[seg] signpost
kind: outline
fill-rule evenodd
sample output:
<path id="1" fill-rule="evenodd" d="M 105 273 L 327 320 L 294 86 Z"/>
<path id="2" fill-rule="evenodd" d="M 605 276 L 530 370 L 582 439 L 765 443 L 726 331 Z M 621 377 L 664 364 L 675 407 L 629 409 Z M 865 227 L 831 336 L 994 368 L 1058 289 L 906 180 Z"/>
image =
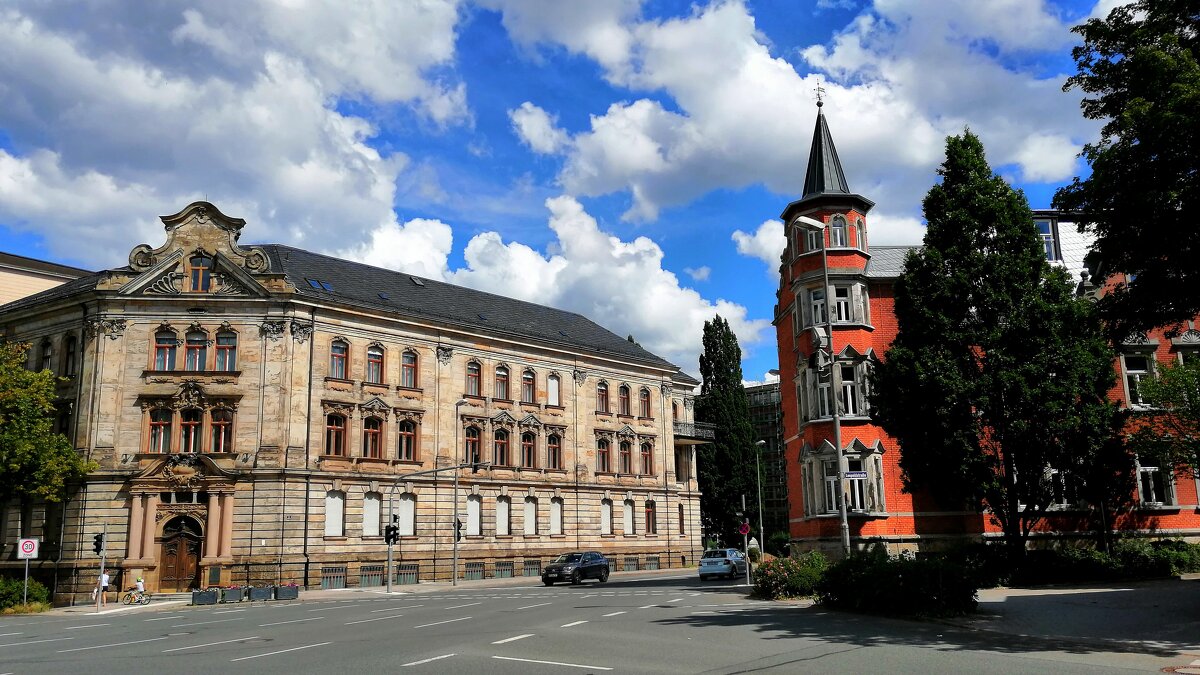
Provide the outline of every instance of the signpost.
<path id="1" fill-rule="evenodd" d="M 38 559 L 39 545 L 40 541 L 36 538 L 23 538 L 18 540 L 18 549 L 17 558 L 25 560 L 25 576 L 23 596 L 23 604 L 27 604 L 29 572 L 29 559 Z"/>

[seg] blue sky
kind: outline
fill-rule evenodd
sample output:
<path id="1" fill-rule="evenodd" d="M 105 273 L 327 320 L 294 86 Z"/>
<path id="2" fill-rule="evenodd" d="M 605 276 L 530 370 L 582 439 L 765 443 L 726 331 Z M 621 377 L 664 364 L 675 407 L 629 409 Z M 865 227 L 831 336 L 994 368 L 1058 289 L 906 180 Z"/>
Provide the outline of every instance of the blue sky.
<path id="1" fill-rule="evenodd" d="M 743 347 L 745 379 L 760 382 L 776 364 L 772 315 L 782 228 L 776 216 L 800 191 L 816 112 L 813 90 L 819 81 L 827 92 L 825 111 L 852 188 L 877 202 L 868 220 L 872 245 L 920 243 L 920 200 L 934 180 L 945 137 L 968 126 L 983 139 L 995 169 L 1026 192 L 1033 207 L 1047 207 L 1056 188 L 1087 169 L 1075 156 L 1099 129 L 1079 116 L 1079 93 L 1060 90 L 1072 70 L 1070 26 L 1106 11 L 1118 0 L 763 0 L 688 3 L 669 0 L 340 2 L 17 2 L 0 10 L 0 250 L 94 269 L 121 266 L 135 244 L 163 240 L 158 218 L 200 198 L 248 221 L 242 241 L 286 243 L 580 312 L 696 374 L 702 324 L 717 313 L 729 319 Z"/>

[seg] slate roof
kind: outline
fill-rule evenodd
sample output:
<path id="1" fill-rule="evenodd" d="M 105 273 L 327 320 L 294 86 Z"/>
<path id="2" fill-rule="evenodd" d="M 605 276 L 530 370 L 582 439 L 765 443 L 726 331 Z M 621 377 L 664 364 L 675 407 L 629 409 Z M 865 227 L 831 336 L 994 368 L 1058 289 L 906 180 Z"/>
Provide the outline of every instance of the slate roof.
<path id="1" fill-rule="evenodd" d="M 921 249 L 921 246 L 871 246 L 870 251 L 871 257 L 865 269 L 865 277 L 875 279 L 897 279 L 902 274 L 905 259 L 909 251 Z"/>
<path id="2" fill-rule="evenodd" d="M 825 118 L 819 107 L 803 190 L 802 199 L 822 194 L 851 194 Z"/>
<path id="3" fill-rule="evenodd" d="M 38 293 L 18 299 L 0 306 L 0 312 L 19 309 L 41 303 L 61 299 L 77 293 L 93 290 L 104 276 L 105 272 L 98 272 L 70 281 Z"/>
<path id="4" fill-rule="evenodd" d="M 486 292 L 315 253 L 279 244 L 258 245 L 270 258 L 272 271 L 283 273 L 296 288 L 298 295 L 319 300 L 344 303 L 457 325 L 476 331 L 514 335 L 634 360 L 658 367 L 678 370 L 676 366 L 604 328 L 582 315 Z M 309 279 L 328 284 L 333 290 L 318 289 L 309 284 Z"/>

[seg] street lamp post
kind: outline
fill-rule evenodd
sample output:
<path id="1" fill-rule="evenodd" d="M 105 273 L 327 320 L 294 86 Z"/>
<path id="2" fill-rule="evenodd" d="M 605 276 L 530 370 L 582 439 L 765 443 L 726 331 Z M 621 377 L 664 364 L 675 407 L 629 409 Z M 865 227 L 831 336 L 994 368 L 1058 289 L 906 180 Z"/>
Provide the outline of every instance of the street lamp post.
<path id="1" fill-rule="evenodd" d="M 829 355 L 830 383 L 830 392 L 834 438 L 838 468 L 838 480 L 840 492 L 839 507 L 841 536 L 843 552 L 847 557 L 850 553 L 850 548 L 847 503 L 847 463 L 841 439 L 840 385 L 839 387 L 840 373 L 838 355 L 834 348 L 830 300 L 829 269 L 826 244 L 824 240 L 824 232 L 826 225 L 822 222 L 806 216 L 798 216 L 792 223 L 800 223 L 819 232 L 821 237 L 822 264 L 825 326 L 828 341 L 825 347 Z"/>
<path id="2" fill-rule="evenodd" d="M 458 568 L 458 535 L 459 515 L 457 509 L 458 480 L 459 474 L 457 468 L 453 475 L 454 480 L 452 501 L 453 507 L 453 516 L 452 523 L 453 533 L 452 556 L 452 586 L 457 586 Z M 458 430 L 461 425 L 459 411 L 462 405 L 468 404 L 467 399 L 460 399 L 455 404 L 454 422 L 455 426 L 455 445 L 454 454 L 458 453 Z M 465 458 L 472 461 L 477 458 Z"/>
<path id="3" fill-rule="evenodd" d="M 760 546 L 759 547 L 760 552 L 765 551 L 766 541 L 765 531 L 763 527 L 763 505 L 761 484 L 760 457 L 762 449 L 766 445 L 766 440 L 759 440 L 755 442 L 756 450 L 756 476 L 758 499 L 758 510 Z"/>

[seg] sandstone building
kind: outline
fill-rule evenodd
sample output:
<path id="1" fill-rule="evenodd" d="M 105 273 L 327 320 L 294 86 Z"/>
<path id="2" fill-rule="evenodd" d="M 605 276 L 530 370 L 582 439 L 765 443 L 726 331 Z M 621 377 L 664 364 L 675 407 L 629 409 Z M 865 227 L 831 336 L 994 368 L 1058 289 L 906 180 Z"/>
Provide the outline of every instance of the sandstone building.
<path id="1" fill-rule="evenodd" d="M 0 535 L 8 562 L 18 532 L 44 539 L 37 574 L 56 585 L 58 597 L 87 592 L 100 561 L 90 550 L 94 535 L 107 531 L 109 559 L 123 587 L 142 574 L 151 590 L 172 591 L 219 584 L 284 583 L 329 587 L 382 584 L 385 574 L 384 526 L 393 521 L 401 532 L 393 572 L 399 582 L 449 577 L 456 518 L 461 522 L 459 577 L 531 575 L 556 554 L 578 548 L 601 550 L 615 560 L 616 569 L 682 566 L 702 552 L 693 446 L 712 437 L 711 429 L 692 422 L 692 391 L 697 382 L 675 366 L 576 314 L 279 245 L 240 246 L 244 221 L 226 216 L 210 203 L 197 202 L 163 219 L 166 242 L 132 248 L 127 266 L 102 271 L 0 307 L 0 336 L 32 344 L 30 368 L 50 368 L 62 376 L 60 428 L 99 468 L 62 503 L 24 513 L 9 507 Z M 457 504 L 452 503 L 454 473 L 459 477 Z M 442 468 L 440 474 L 407 475 Z"/>

